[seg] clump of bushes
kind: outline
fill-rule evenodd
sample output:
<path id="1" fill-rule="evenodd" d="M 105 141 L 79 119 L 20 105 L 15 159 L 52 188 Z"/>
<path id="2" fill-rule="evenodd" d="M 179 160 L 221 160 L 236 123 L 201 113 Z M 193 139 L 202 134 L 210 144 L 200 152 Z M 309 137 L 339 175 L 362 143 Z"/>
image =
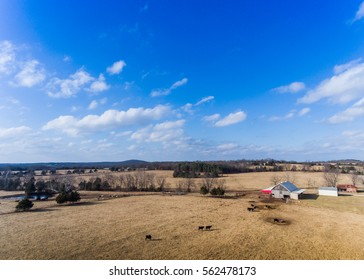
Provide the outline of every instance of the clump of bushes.
<path id="1" fill-rule="evenodd" d="M 205 195 L 209 193 L 209 189 L 205 186 L 201 186 L 200 191 L 201 194 Z"/>
<path id="2" fill-rule="evenodd" d="M 210 190 L 210 194 L 214 196 L 223 196 L 225 193 L 225 189 L 221 187 L 215 187 Z"/>
<path id="3" fill-rule="evenodd" d="M 20 200 L 18 204 L 16 206 L 16 210 L 19 211 L 26 211 L 32 208 L 34 204 L 29 199 L 25 198 L 21 200 Z"/>
<path id="4" fill-rule="evenodd" d="M 62 204 L 66 202 L 76 202 L 80 200 L 80 194 L 76 191 L 71 190 L 66 192 L 67 191 L 62 192 L 56 197 L 56 201 L 58 204 Z"/>

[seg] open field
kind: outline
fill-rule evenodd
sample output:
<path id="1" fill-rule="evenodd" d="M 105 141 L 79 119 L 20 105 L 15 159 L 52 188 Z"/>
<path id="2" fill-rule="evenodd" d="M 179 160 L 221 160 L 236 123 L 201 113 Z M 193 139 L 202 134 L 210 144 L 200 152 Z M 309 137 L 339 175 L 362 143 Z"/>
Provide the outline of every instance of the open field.
<path id="1" fill-rule="evenodd" d="M 225 180 L 227 192 L 228 191 L 260 190 L 273 185 L 272 181 L 273 177 L 282 181 L 289 180 L 295 183 L 298 187 L 306 189 L 316 189 L 325 185 L 322 172 L 252 172 L 248 173 L 230 174 L 219 177 L 219 180 Z M 135 173 L 134 171 L 128 172 L 112 172 L 104 170 L 100 170 L 96 173 L 75 174 L 63 175 L 57 175 L 56 177 L 60 178 L 67 177 L 74 185 L 78 185 L 82 181 L 98 177 L 105 179 L 116 178 Z M 165 178 L 170 188 L 175 188 L 178 181 L 183 181 L 183 178 L 173 178 L 173 171 L 150 170 L 146 172 Z M 338 184 L 350 184 L 352 183 L 350 175 L 346 174 L 340 174 Z M 49 180 L 50 176 L 43 176 L 37 175 L 35 180 Z M 363 183 L 360 179 L 358 182 L 358 187 L 364 187 Z M 193 179 L 197 186 L 199 181 L 204 179 Z M 195 191 L 199 190 L 197 187 Z M 60 171 L 64 174 L 65 172 Z"/>
<path id="2" fill-rule="evenodd" d="M 307 199 L 286 204 L 279 201 L 265 201 L 256 190 L 270 186 L 270 173 L 248 173 L 225 177 L 227 188 L 244 191 L 246 195 L 238 198 L 214 198 L 194 193 L 183 195 L 174 195 L 155 193 L 111 193 L 128 196 L 98 200 L 98 192 L 81 192 L 82 202 L 64 207 L 55 204 L 54 200 L 35 202 L 34 210 L 22 213 L 13 213 L 16 202 L 0 199 L 0 259 L 364 259 L 364 249 L 362 245 L 364 241 L 364 196 L 317 197 L 312 195 Z M 319 181 L 321 173 L 300 173 L 295 173 L 297 185 L 303 188 L 307 186 L 299 184 L 310 178 Z M 259 206 L 259 210 L 253 213 L 246 210 L 253 201 Z M 197 230 L 200 225 L 212 225 L 212 231 Z M 285 225 L 272 222 L 274 218 L 285 219 Z M 146 234 L 152 234 L 152 241 L 145 241 Z M 176 179 L 169 176 L 168 180 L 173 183 Z M 274 209 L 266 209 L 264 205 L 269 205 Z M 10 194 L 1 191 L 0 195 Z"/>

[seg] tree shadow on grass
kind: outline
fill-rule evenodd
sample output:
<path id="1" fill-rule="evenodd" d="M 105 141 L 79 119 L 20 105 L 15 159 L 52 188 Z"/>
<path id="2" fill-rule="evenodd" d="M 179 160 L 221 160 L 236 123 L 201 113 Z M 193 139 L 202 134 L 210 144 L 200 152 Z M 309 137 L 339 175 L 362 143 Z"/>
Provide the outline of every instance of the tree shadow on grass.
<path id="1" fill-rule="evenodd" d="M 38 208 L 36 209 L 32 209 L 27 212 L 48 212 L 57 211 L 58 209 L 42 208 Z"/>

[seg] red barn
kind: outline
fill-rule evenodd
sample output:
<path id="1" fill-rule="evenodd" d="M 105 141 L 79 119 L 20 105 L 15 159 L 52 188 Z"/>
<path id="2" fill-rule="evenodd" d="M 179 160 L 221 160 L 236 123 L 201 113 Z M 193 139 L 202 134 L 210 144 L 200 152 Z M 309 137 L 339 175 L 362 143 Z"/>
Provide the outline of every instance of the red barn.
<path id="1" fill-rule="evenodd" d="M 356 193 L 357 191 L 357 187 L 353 185 L 345 184 L 338 184 L 337 187 L 338 191 L 341 192 L 345 192 Z"/>

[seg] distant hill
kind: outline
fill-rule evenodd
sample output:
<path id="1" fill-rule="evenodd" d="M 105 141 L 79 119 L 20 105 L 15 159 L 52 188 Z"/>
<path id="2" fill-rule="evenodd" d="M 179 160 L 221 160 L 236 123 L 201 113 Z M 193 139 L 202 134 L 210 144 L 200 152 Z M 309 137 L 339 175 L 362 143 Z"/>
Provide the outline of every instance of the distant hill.
<path id="1" fill-rule="evenodd" d="M 0 170 L 27 170 L 31 169 L 35 170 L 52 169 L 69 169 L 82 168 L 87 169 L 91 168 L 94 169 L 98 169 L 116 167 L 126 167 L 139 168 L 146 167 L 149 162 L 141 160 L 132 159 L 124 161 L 116 162 L 59 162 L 37 163 L 4 163 L 0 164 Z"/>

